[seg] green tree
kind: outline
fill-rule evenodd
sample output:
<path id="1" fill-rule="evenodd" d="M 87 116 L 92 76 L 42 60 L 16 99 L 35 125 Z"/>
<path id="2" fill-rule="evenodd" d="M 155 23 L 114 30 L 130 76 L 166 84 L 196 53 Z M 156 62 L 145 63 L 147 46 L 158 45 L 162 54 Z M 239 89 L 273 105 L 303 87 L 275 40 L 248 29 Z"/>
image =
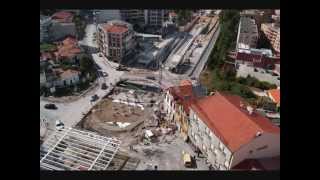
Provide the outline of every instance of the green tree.
<path id="1" fill-rule="evenodd" d="M 86 25 L 86 22 L 83 17 L 79 15 L 75 15 L 73 19 L 73 21 L 75 24 L 77 35 L 77 39 L 82 39 L 84 37 Z"/>
<path id="2" fill-rule="evenodd" d="M 89 72 L 93 71 L 94 65 L 93 61 L 90 57 L 86 56 L 82 56 L 84 57 L 81 57 L 80 62 L 80 71 L 83 72 Z"/>

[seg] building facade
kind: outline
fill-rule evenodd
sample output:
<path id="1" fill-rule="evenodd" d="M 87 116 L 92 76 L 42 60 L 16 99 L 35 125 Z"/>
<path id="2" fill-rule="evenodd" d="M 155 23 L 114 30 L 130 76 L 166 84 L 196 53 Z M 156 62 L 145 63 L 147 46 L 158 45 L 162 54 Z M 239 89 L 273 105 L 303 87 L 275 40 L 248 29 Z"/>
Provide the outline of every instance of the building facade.
<path id="1" fill-rule="evenodd" d="M 263 23 L 261 26 L 261 30 L 266 36 L 269 39 L 270 43 L 275 51 L 278 53 L 280 53 L 280 26 L 275 23 Z"/>
<path id="2" fill-rule="evenodd" d="M 136 43 L 134 39 L 134 32 L 131 24 L 127 23 L 123 21 L 109 21 L 108 23 L 104 24 L 99 24 L 98 27 L 98 43 L 99 49 L 105 57 L 112 61 L 119 62 L 119 63 L 125 58 L 132 53 Z"/>
<path id="3" fill-rule="evenodd" d="M 238 31 L 237 40 L 236 49 L 240 48 L 245 49 L 256 48 L 258 39 L 258 30 L 257 25 L 254 19 L 249 17 L 241 17 L 240 20 Z"/>
<path id="4" fill-rule="evenodd" d="M 276 64 L 280 64 L 280 58 L 273 55 L 271 50 L 269 49 L 256 49 L 252 48 L 250 49 L 238 49 L 237 53 L 236 51 L 235 63 L 236 65 L 239 64 L 245 64 L 249 66 L 257 67 L 267 69 L 274 69 Z"/>
<path id="5" fill-rule="evenodd" d="M 198 99 L 191 104 L 190 109 L 188 135 L 192 143 L 197 147 L 213 166 L 215 169 L 224 170 L 229 170 L 246 159 L 256 159 L 274 157 L 280 155 L 280 129 L 274 125 L 267 119 L 256 113 L 253 108 L 245 104 L 245 102 L 238 96 L 223 94 L 218 92 L 213 95 Z"/>
<path id="6" fill-rule="evenodd" d="M 162 24 L 169 19 L 169 10 L 165 9 L 147 9 L 149 10 L 141 9 L 123 9 L 125 10 L 120 10 L 121 16 L 123 20 L 128 22 L 132 24 L 137 24 L 141 26 L 147 26 L 162 27 Z"/>

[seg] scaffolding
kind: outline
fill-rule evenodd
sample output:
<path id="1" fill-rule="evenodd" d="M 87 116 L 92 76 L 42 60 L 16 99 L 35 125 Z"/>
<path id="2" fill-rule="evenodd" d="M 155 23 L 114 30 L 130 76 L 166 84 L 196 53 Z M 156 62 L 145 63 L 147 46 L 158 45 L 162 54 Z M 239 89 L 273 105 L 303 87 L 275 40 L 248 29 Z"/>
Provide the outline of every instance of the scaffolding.
<path id="1" fill-rule="evenodd" d="M 119 148 L 121 142 L 114 138 L 110 138 L 98 135 L 94 133 L 85 131 L 81 131 L 76 129 L 70 128 L 65 128 L 61 130 L 56 130 L 40 147 L 40 169 L 43 170 L 106 170 L 117 152 Z"/>

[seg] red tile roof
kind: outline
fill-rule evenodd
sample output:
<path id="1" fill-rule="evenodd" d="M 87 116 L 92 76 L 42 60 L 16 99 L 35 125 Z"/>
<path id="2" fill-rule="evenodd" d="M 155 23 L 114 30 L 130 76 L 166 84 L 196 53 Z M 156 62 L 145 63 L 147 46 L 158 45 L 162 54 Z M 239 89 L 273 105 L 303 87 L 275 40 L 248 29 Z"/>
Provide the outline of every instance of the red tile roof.
<path id="1" fill-rule="evenodd" d="M 268 90 L 269 97 L 270 96 L 271 96 L 275 103 L 280 104 L 280 89 L 271 89 L 273 90 Z"/>
<path id="2" fill-rule="evenodd" d="M 193 89 L 192 82 L 188 80 L 183 80 L 180 82 L 180 86 L 172 87 L 168 88 L 168 89 L 170 93 L 174 98 L 177 102 L 181 104 L 186 112 L 187 113 L 189 113 L 189 108 L 192 102 L 195 98 L 196 97 L 193 91 Z"/>
<path id="3" fill-rule="evenodd" d="M 66 57 L 71 58 L 77 54 L 81 53 L 81 49 L 79 48 L 77 44 L 77 40 L 75 38 L 71 37 L 68 37 L 62 41 L 62 44 L 58 45 L 58 49 L 55 53 L 56 56 L 59 57 Z"/>
<path id="4" fill-rule="evenodd" d="M 58 12 L 57 12 L 52 15 L 52 19 L 57 20 L 60 22 L 72 22 L 72 19 L 74 15 L 70 12 L 66 11 L 60 11 Z"/>
<path id="5" fill-rule="evenodd" d="M 201 119 L 219 138 L 229 149 L 229 150 L 233 152 L 237 151 L 240 147 L 250 142 L 255 137 L 258 132 L 266 132 L 278 134 L 280 133 L 280 129 L 276 126 L 271 123 L 268 119 L 254 112 L 250 115 L 246 109 L 240 107 L 241 101 L 244 105 L 246 103 L 241 97 L 233 95 L 229 95 L 222 93 L 217 92 L 215 95 L 202 98 L 195 101 L 191 105 L 191 107 L 197 114 Z"/>
<path id="6" fill-rule="evenodd" d="M 105 31 L 112 33 L 123 33 L 129 30 L 128 29 L 126 26 L 122 25 L 118 25 L 114 24 L 115 25 L 110 24 L 106 24 L 103 28 L 105 29 Z"/>

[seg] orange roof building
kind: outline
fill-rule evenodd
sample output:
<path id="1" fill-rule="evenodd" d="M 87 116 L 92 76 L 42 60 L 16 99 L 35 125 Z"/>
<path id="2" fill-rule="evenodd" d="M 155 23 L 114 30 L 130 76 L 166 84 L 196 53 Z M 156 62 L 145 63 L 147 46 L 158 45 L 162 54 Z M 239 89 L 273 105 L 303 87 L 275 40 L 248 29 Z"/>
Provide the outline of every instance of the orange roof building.
<path id="1" fill-rule="evenodd" d="M 279 107 L 280 105 L 280 89 L 271 89 L 273 90 L 268 90 L 267 93 L 271 100 L 277 104 Z"/>
<path id="2" fill-rule="evenodd" d="M 219 168 L 224 169 L 229 169 L 235 165 L 246 159 L 269 157 L 275 156 L 280 154 L 280 129 L 276 126 L 268 119 L 259 114 L 240 97 L 238 96 L 217 92 L 216 94 L 195 100 L 190 107 L 190 130 L 189 135 L 191 140 L 203 153 L 208 155 L 208 159 Z M 207 140 L 204 140 L 207 136 L 211 137 Z"/>

